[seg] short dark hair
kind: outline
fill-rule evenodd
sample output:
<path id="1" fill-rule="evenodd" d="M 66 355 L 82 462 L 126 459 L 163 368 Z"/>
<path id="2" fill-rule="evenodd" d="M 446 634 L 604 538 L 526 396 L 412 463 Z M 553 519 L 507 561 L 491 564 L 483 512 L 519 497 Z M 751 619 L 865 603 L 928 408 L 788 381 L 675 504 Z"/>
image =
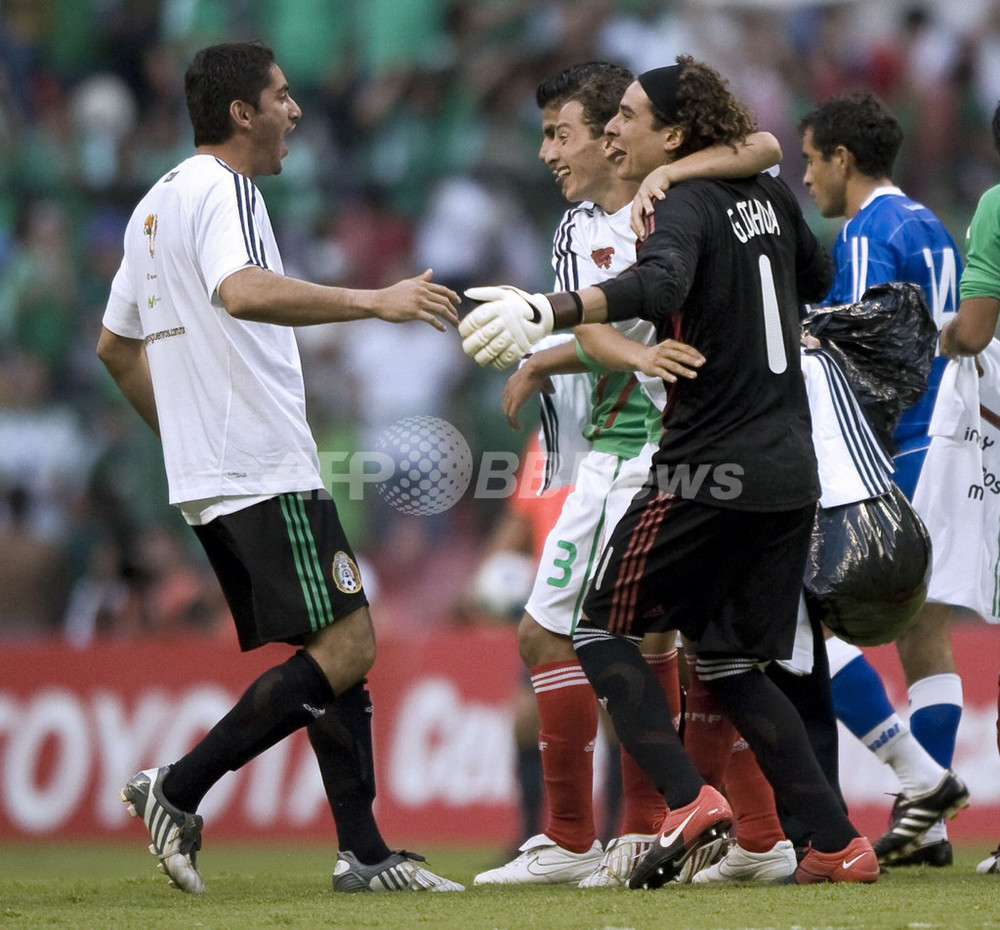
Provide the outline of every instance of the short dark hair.
<path id="1" fill-rule="evenodd" d="M 1000 153 L 1000 102 L 998 102 L 993 114 L 991 124 L 992 136 L 995 149 Z"/>
<path id="2" fill-rule="evenodd" d="M 259 105 L 261 92 L 268 86 L 275 59 L 273 51 L 259 41 L 246 43 L 228 43 L 211 46 L 198 51 L 185 74 L 185 93 L 189 117 L 193 126 L 195 146 L 217 144 L 227 141 L 233 133 L 229 112 L 231 102 L 241 100 L 255 107 Z"/>
<path id="3" fill-rule="evenodd" d="M 605 126 L 617 112 L 620 101 L 625 91 L 634 78 L 628 69 L 608 62 L 596 61 L 571 66 L 540 83 L 536 91 L 536 102 L 540 109 L 551 106 L 562 106 L 571 101 L 578 101 L 583 108 L 583 122 L 589 127 L 592 137 L 597 138 L 602 135 Z"/>
<path id="4" fill-rule="evenodd" d="M 667 125 L 677 125 L 683 129 L 683 141 L 673 154 L 677 159 L 717 144 L 735 146 L 756 131 L 756 122 L 745 105 L 738 101 L 729 89 L 728 81 L 706 63 L 695 61 L 690 55 L 677 56 L 676 63 L 682 66 L 676 94 L 676 118 L 667 121 L 652 105 L 654 130 Z"/>
<path id="5" fill-rule="evenodd" d="M 807 130 L 812 131 L 812 143 L 826 161 L 830 158 L 838 146 L 843 146 L 854 156 L 859 172 L 871 178 L 890 177 L 903 140 L 903 132 L 899 123 L 883 102 L 870 91 L 859 91 L 833 97 L 805 115 L 799 122 L 799 132 L 804 135 Z"/>

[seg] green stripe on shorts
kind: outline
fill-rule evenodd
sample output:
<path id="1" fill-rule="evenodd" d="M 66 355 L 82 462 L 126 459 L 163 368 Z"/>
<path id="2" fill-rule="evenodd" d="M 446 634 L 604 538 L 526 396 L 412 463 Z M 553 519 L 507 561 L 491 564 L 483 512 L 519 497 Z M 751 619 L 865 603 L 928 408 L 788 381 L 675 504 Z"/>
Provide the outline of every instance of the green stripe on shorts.
<path id="1" fill-rule="evenodd" d="M 312 630 L 317 631 L 332 622 L 332 609 L 322 570 L 302 499 L 298 494 L 283 494 L 279 496 L 304 601 L 308 611 Z"/>
<path id="2" fill-rule="evenodd" d="M 607 495 L 605 495 L 600 518 L 594 532 L 583 581 L 574 606 L 571 621 L 571 634 L 576 631 L 582 612 L 582 605 L 586 594 L 589 589 L 589 583 L 595 567 L 595 563 L 600 553 L 598 546 L 606 520 Z M 622 467 L 623 460 L 619 457 L 612 478 L 611 485 L 618 477 Z"/>

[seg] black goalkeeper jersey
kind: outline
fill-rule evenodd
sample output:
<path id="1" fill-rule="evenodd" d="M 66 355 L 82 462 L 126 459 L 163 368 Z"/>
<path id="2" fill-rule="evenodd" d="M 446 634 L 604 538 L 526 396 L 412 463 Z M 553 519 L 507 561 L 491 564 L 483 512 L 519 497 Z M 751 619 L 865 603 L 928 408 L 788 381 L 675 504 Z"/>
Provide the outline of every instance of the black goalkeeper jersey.
<path id="1" fill-rule="evenodd" d="M 791 510 L 816 501 L 819 491 L 806 394 L 799 364 L 800 304 L 821 299 L 829 288 L 832 273 L 828 255 L 807 227 L 793 194 L 781 180 L 764 174 L 738 181 L 690 180 L 669 189 L 655 208 L 654 230 L 641 244 L 636 265 L 600 286 L 606 295 L 610 321 L 639 316 L 655 323 L 660 339 L 671 337 L 695 346 L 707 358 L 695 380 L 669 385 L 663 437 L 654 461 L 659 489 L 721 507 L 760 511 Z"/>

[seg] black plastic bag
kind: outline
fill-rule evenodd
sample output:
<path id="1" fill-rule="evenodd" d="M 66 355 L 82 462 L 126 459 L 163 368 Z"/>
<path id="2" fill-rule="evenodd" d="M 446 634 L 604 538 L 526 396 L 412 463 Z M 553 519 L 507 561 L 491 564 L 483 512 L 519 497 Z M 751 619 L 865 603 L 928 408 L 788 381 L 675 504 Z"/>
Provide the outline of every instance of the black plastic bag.
<path id="1" fill-rule="evenodd" d="M 901 414 L 924 394 L 937 343 L 937 328 L 930 314 L 922 288 L 910 283 L 891 283 L 870 287 L 858 303 L 816 308 L 802 321 L 804 330 L 818 339 L 823 347 L 839 362 L 870 423 L 888 448 L 895 449 L 891 438 Z"/>
<path id="2" fill-rule="evenodd" d="M 849 643 L 861 646 L 878 645 L 894 641 L 911 627 L 926 598 L 931 565 L 931 543 L 924 525 L 903 493 L 894 484 L 889 492 L 860 502 L 827 509 L 817 508 L 804 582 L 807 605 L 830 630 Z"/>

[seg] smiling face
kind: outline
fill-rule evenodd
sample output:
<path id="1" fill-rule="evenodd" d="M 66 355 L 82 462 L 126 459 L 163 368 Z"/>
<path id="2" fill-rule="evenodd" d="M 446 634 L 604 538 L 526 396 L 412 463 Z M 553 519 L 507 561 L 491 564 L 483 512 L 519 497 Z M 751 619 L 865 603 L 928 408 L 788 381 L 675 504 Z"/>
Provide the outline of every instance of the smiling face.
<path id="1" fill-rule="evenodd" d="M 609 142 L 609 156 L 614 164 L 619 178 L 639 182 L 654 169 L 670 161 L 671 138 L 676 135 L 676 127 L 664 126 L 656 129 L 657 121 L 651 108 L 649 98 L 639 82 L 635 81 L 628 87 L 623 96 L 617 113 L 608 123 L 605 129 Z"/>
<path id="2" fill-rule="evenodd" d="M 802 152 L 806 167 L 803 182 L 813 198 L 822 216 L 829 218 L 845 216 L 847 212 L 847 190 L 846 151 L 843 146 L 838 146 L 829 158 L 824 158 L 822 153 L 815 147 L 811 128 L 803 132 Z"/>
<path id="3" fill-rule="evenodd" d="M 564 105 L 551 125 L 552 139 L 550 143 L 543 143 L 540 155 L 554 175 L 564 197 L 571 203 L 587 200 L 601 204 L 613 179 L 611 166 L 607 157 L 606 139 L 602 134 L 595 138 L 592 133 L 592 127 L 584 121 L 584 108 L 580 102 L 572 100 Z M 543 133 L 545 126 L 545 120 L 543 115 Z"/>
<path id="4" fill-rule="evenodd" d="M 301 110 L 290 94 L 287 82 L 280 68 L 273 64 L 270 74 L 270 82 L 261 92 L 258 106 L 249 108 L 251 116 L 251 134 L 253 146 L 253 176 L 278 174 L 281 170 L 282 160 L 288 151 L 285 139 L 287 133 L 293 130 L 302 114 Z"/>

